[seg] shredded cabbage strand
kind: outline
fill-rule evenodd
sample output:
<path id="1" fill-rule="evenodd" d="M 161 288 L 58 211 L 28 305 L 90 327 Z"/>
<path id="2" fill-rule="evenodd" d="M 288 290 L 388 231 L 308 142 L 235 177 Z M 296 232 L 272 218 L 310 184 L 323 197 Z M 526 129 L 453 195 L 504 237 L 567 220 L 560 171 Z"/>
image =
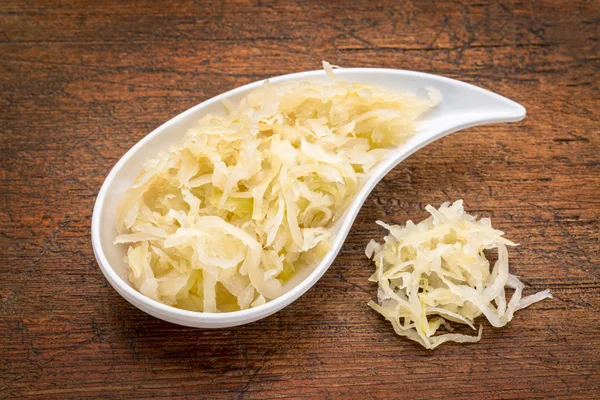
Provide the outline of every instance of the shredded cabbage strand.
<path id="1" fill-rule="evenodd" d="M 382 245 L 372 240 L 366 247 L 366 255 L 374 260 L 376 270 L 369 280 L 378 283 L 378 302 L 371 301 L 367 304 L 390 321 L 396 333 L 419 343 L 428 349 L 433 349 L 443 343 L 450 341 L 463 343 L 477 342 L 481 339 L 482 325 L 476 336 L 452 333 L 435 335 L 441 326 L 448 332 L 454 331 L 449 322 L 467 325 L 475 330 L 474 319 L 483 314 L 494 327 L 503 327 L 513 318 L 514 312 L 544 299 L 552 297 L 548 289 L 522 298 L 523 283 L 509 271 L 507 246 L 516 245 L 503 237 L 503 232 L 492 228 L 490 218 L 477 218 L 464 212 L 463 201 L 459 200 L 450 205 L 447 201 L 438 210 L 430 205 L 425 208 L 432 216 L 416 225 L 410 219 L 405 226 L 388 225 L 380 221 L 376 222 L 389 231 Z M 497 249 L 498 258 L 492 269 L 483 250 Z M 507 304 L 506 289 L 514 290 Z"/>
<path id="2" fill-rule="evenodd" d="M 165 304 L 193 311 L 222 312 L 241 310 L 261 305 L 281 295 L 284 284 L 300 269 L 313 267 L 328 250 L 332 223 L 339 218 L 371 169 L 389 149 L 400 145 L 414 134 L 418 118 L 440 99 L 423 99 L 409 93 L 398 93 L 382 87 L 342 81 L 335 77 L 329 64 L 323 63 L 329 77 L 322 81 L 308 81 L 274 84 L 267 82 L 244 98 L 239 105 L 226 104 L 226 115 L 207 115 L 176 145 L 145 163 L 144 169 L 121 202 L 118 211 L 118 234 L 114 243 L 129 245 L 126 260 L 130 283 L 143 294 Z"/>

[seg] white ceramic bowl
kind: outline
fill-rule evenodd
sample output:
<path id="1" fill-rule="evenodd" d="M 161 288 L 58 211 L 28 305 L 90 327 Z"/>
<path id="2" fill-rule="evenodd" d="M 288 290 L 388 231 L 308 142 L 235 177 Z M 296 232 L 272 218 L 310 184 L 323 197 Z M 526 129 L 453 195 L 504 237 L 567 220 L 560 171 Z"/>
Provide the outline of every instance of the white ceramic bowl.
<path id="1" fill-rule="evenodd" d="M 399 91 L 409 91 L 425 96 L 425 88 L 434 87 L 442 93 L 443 101 L 417 130 L 417 135 L 399 149 L 393 151 L 372 170 L 369 177 L 342 218 L 335 223 L 331 250 L 315 268 L 299 271 L 284 287 L 284 295 L 258 307 L 229 313 L 207 313 L 187 311 L 168 306 L 148 298 L 137 291 L 129 284 L 123 259 L 126 253 L 127 245 L 112 245 L 116 234 L 116 211 L 119 201 L 141 171 L 144 162 L 180 140 L 191 127 L 206 113 L 223 113 L 222 100 L 226 98 L 235 104 L 265 81 L 255 82 L 233 90 L 208 100 L 175 117 L 152 132 L 130 149 L 115 165 L 106 179 L 97 197 L 92 218 L 92 245 L 99 266 L 112 287 L 129 302 L 141 310 L 163 320 L 190 327 L 215 328 L 236 326 L 252 322 L 277 312 L 297 299 L 315 284 L 326 271 L 337 255 L 360 208 L 370 192 L 383 176 L 408 156 L 432 141 L 458 130 L 487 123 L 518 121 L 524 117 L 525 111 L 522 106 L 501 96 L 465 83 L 447 78 L 418 72 L 385 69 L 357 68 L 336 70 L 336 75 L 345 80 L 386 86 Z M 271 78 L 270 82 L 325 78 L 324 71 L 310 71 Z"/>

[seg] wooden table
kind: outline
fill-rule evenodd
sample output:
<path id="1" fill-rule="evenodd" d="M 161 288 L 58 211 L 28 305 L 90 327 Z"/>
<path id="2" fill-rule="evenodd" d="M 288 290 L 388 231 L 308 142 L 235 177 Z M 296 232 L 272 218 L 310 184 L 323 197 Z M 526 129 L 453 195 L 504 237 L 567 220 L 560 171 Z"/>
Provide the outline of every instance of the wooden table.
<path id="1" fill-rule="evenodd" d="M 475 2 L 284 2 L 115 2 L 109 3 L 3 1 L 0 13 L 0 398 L 369 398 L 441 399 L 456 398 L 600 398 L 600 229 L 599 1 L 514 1 L 498 3 L 486 0 Z M 242 84 L 276 75 L 319 68 L 322 58 L 343 66 L 368 66 L 418 70 L 456 78 L 496 91 L 523 104 L 529 113 L 524 122 L 471 129 L 436 142 L 401 164 L 378 185 L 359 215 L 338 259 L 318 284 L 293 305 L 267 319 L 235 329 L 201 330 L 176 326 L 148 316 L 126 302 L 110 287 L 96 264 L 89 239 L 93 203 L 106 174 L 125 151 L 161 123 L 205 99 Z M 367 279 L 373 267 L 362 253 L 368 240 L 384 234 L 374 223 L 377 218 L 396 223 L 425 218 L 424 206 L 461 198 L 472 213 L 492 217 L 493 223 L 521 246 L 511 251 L 512 270 L 525 281 L 527 294 L 550 287 L 555 297 L 519 312 L 507 328 L 495 330 L 486 323 L 481 343 L 473 345 L 444 345 L 432 352 L 396 336 L 388 324 L 365 305 L 377 290 Z"/>

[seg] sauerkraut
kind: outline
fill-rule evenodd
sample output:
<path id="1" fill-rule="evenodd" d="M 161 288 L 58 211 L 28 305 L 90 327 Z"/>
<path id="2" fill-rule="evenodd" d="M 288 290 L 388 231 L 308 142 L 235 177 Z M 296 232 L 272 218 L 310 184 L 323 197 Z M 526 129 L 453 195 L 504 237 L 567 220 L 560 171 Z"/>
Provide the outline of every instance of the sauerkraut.
<path id="1" fill-rule="evenodd" d="M 409 93 L 398 93 L 382 87 L 346 82 L 335 77 L 329 64 L 324 63 L 329 80 L 293 82 L 274 84 L 267 82 L 245 97 L 238 105 L 226 104 L 226 115 L 206 115 L 179 143 L 145 163 L 143 171 L 123 199 L 118 210 L 118 233 L 114 244 L 128 244 L 126 260 L 129 279 L 132 285 L 144 295 L 162 303 L 187 310 L 207 312 L 228 312 L 258 306 L 281 295 L 284 283 L 300 269 L 314 266 L 329 249 L 330 227 L 340 216 L 370 170 L 390 148 L 400 145 L 414 133 L 417 119 L 438 102 L 440 97 L 421 98 Z"/>
<path id="2" fill-rule="evenodd" d="M 372 240 L 366 248 L 366 255 L 374 260 L 376 271 L 369 280 L 378 283 L 378 302 L 369 301 L 369 305 L 388 320 L 397 334 L 417 342 L 430 350 L 447 341 L 462 342 L 476 342 L 481 339 L 482 325 L 475 336 L 454 333 L 436 334 L 442 326 L 448 332 L 454 331 L 450 322 L 467 325 L 475 330 L 474 319 L 483 314 L 493 327 L 503 327 L 513 318 L 514 312 L 551 296 L 549 289 L 522 298 L 523 283 L 509 271 L 507 246 L 516 245 L 503 237 L 503 232 L 492 228 L 490 218 L 479 219 L 464 212 L 462 199 L 452 204 L 444 202 L 438 210 L 430 205 L 425 208 L 432 216 L 416 225 L 410 219 L 405 226 L 388 225 L 380 221 L 376 222 L 389 231 L 382 245 Z M 498 258 L 492 269 L 484 251 L 497 249 Z M 506 289 L 513 291 L 507 304 Z"/>

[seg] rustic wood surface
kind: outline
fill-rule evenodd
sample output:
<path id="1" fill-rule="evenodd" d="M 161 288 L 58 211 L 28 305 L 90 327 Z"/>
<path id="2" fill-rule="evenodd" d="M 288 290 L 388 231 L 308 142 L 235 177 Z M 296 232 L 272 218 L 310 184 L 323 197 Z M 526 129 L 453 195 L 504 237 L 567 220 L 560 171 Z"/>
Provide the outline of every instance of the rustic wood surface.
<path id="1" fill-rule="evenodd" d="M 447 399 L 452 398 L 600 398 L 600 144 L 599 107 L 600 3 L 596 1 L 479 1 L 425 2 L 371 1 L 148 2 L 2 1 L 0 7 L 0 398 L 383 398 Z M 396 168 L 376 188 L 361 211 L 338 259 L 318 284 L 294 304 L 265 320 L 234 329 L 202 330 L 181 327 L 152 318 L 127 303 L 108 284 L 96 264 L 90 242 L 90 220 L 95 197 L 110 168 L 136 142 L 161 123 L 205 99 L 248 82 L 290 72 L 318 69 L 321 59 L 345 66 L 368 66 L 420 70 L 460 79 L 496 91 L 525 105 L 529 116 L 521 123 L 476 128 L 457 133 L 427 147 Z M 494 224 L 522 246 L 512 250 L 512 270 L 526 282 L 528 293 L 550 287 L 555 297 L 520 312 L 507 328 L 496 330 L 485 324 L 482 342 L 474 345 L 444 345 L 432 352 L 396 336 L 389 325 L 366 306 L 377 290 L 367 279 L 373 268 L 362 252 L 369 239 L 384 234 L 373 222 L 378 219 L 397 223 L 425 217 L 424 206 L 461 198 L 473 213 L 492 217 Z"/>

